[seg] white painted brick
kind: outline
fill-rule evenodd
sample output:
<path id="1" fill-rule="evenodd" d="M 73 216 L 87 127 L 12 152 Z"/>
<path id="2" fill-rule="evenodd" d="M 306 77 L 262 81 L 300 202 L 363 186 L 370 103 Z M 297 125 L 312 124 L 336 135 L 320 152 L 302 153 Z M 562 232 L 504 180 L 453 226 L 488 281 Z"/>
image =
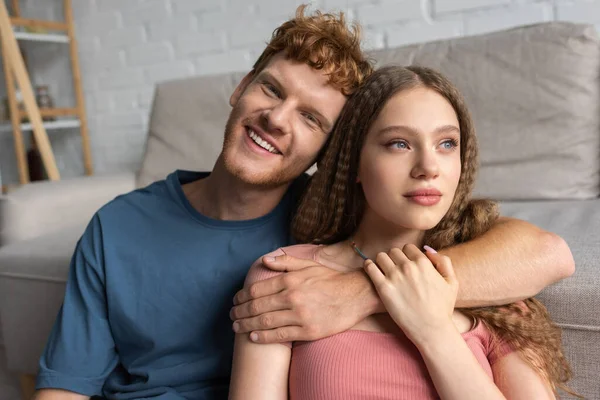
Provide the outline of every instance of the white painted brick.
<path id="1" fill-rule="evenodd" d="M 160 43 L 150 43 L 130 48 L 126 54 L 126 59 L 127 65 L 134 66 L 142 66 L 150 64 L 156 64 L 169 61 L 173 59 L 173 48 L 169 43 L 164 42 Z"/>
<path id="2" fill-rule="evenodd" d="M 77 47 L 79 52 L 86 51 L 96 52 L 100 51 L 100 39 L 96 36 L 91 36 L 83 38 L 78 36 L 76 36 Z"/>
<path id="3" fill-rule="evenodd" d="M 84 56 L 85 62 L 80 62 L 80 64 L 85 65 L 89 63 L 91 67 L 95 69 L 98 73 L 107 70 L 114 70 L 123 68 L 125 65 L 124 59 L 124 55 L 122 51 L 111 49 L 95 52 L 88 56 Z M 81 53 L 84 54 L 90 54 L 88 53 Z"/>
<path id="4" fill-rule="evenodd" d="M 107 92 L 97 92 L 91 99 L 93 102 L 95 111 L 101 113 L 109 111 L 113 109 L 113 99 L 111 93 Z"/>
<path id="5" fill-rule="evenodd" d="M 456 12 L 469 11 L 469 10 L 499 6 L 510 4 L 511 0 L 433 0 L 434 8 L 435 13 Z"/>
<path id="6" fill-rule="evenodd" d="M 80 34 L 83 32 L 94 32 L 103 34 L 112 30 L 119 29 L 122 25 L 121 14 L 116 11 L 110 11 L 112 12 L 98 13 L 93 15 L 89 15 L 81 21 L 75 21 L 76 31 Z"/>
<path id="7" fill-rule="evenodd" d="M 168 18 L 171 14 L 170 2 L 163 0 L 146 0 L 146 1 L 138 4 L 134 7 L 129 7 L 123 10 L 123 20 L 124 26 L 138 25 L 144 23 L 158 23 L 163 21 Z"/>
<path id="8" fill-rule="evenodd" d="M 112 107 L 116 113 L 121 113 L 130 111 L 138 108 L 138 92 L 135 90 L 120 90 L 109 93 L 112 103 Z"/>
<path id="9" fill-rule="evenodd" d="M 104 90 L 117 89 L 131 87 L 142 86 L 144 83 L 144 75 L 142 69 L 120 69 L 120 70 L 102 74 L 98 79 L 98 86 Z"/>
<path id="10" fill-rule="evenodd" d="M 125 8 L 130 8 L 133 6 L 137 6 L 139 2 L 138 1 L 124 0 L 98 0 L 93 2 L 97 10 L 101 12 L 118 10 Z M 73 6 L 80 1 L 80 0 L 73 2 Z"/>
<path id="11" fill-rule="evenodd" d="M 365 0 L 323 0 L 322 2 L 324 10 L 331 11 L 343 10 L 350 9 L 355 6 L 361 4 L 369 3 L 371 1 Z"/>
<path id="12" fill-rule="evenodd" d="M 117 109 L 117 113 L 114 113 L 102 119 L 99 123 L 103 129 L 115 130 L 132 128 L 133 127 L 138 127 L 143 124 L 144 118 L 140 111 L 134 111 L 126 113 L 119 113 Z"/>
<path id="13" fill-rule="evenodd" d="M 210 10 L 212 11 L 217 10 L 221 10 L 226 2 L 221 1 L 209 0 L 174 0 L 173 3 L 173 13 L 176 15 L 187 15 L 194 12 Z"/>
<path id="14" fill-rule="evenodd" d="M 130 46 L 139 45 L 145 42 L 145 31 L 143 26 L 133 26 L 109 31 L 107 34 L 100 37 L 100 45 L 104 47 L 117 48 L 117 49 L 126 46 Z"/>
<path id="15" fill-rule="evenodd" d="M 257 8 L 254 1 L 240 0 L 230 0 L 226 3 L 224 11 L 227 12 L 242 13 L 247 15 L 248 12 L 255 12 Z"/>
<path id="16" fill-rule="evenodd" d="M 386 0 L 379 4 L 370 4 L 363 6 L 359 6 L 357 10 L 357 19 L 364 25 L 374 25 L 405 20 L 422 20 L 423 17 L 420 0 L 404 0 L 398 1 Z"/>
<path id="17" fill-rule="evenodd" d="M 279 17 L 284 17 L 286 20 L 294 17 L 297 7 L 302 4 L 309 4 L 308 12 L 315 9 L 316 1 L 300 0 L 255 0 L 251 3 L 256 6 L 258 15 L 262 18 Z"/>
<path id="18" fill-rule="evenodd" d="M 154 96 L 154 91 L 155 93 L 154 87 L 147 87 L 149 88 L 145 88 L 138 91 L 138 103 L 140 106 L 140 108 L 148 108 L 151 106 Z"/>
<path id="19" fill-rule="evenodd" d="M 178 56 L 183 55 L 183 56 L 196 55 L 208 52 L 223 51 L 225 47 L 225 43 L 226 39 L 223 33 L 209 32 L 211 33 L 197 33 L 193 35 L 185 35 L 177 38 L 175 48 Z"/>
<path id="20" fill-rule="evenodd" d="M 199 31 L 222 30 L 228 30 L 235 26 L 239 27 L 249 25 L 253 18 L 256 19 L 255 15 L 250 17 L 247 13 L 236 12 L 226 11 L 228 12 L 218 11 L 211 11 L 209 12 L 204 12 L 198 15 L 198 20 L 197 27 Z"/>
<path id="21" fill-rule="evenodd" d="M 75 22 L 80 21 L 85 18 L 86 18 L 92 14 L 97 13 L 97 6 L 95 0 L 81 0 L 72 2 L 72 11 Z M 55 2 L 55 7 L 59 6 Z M 115 8 L 111 9 L 114 10 Z"/>
<path id="22" fill-rule="evenodd" d="M 465 29 L 467 34 L 479 34 L 497 31 L 523 25 L 527 25 L 552 20 L 552 7 L 548 4 L 529 4 L 524 6 L 515 7 L 505 10 L 487 14 L 468 17 L 465 20 Z"/>
<path id="23" fill-rule="evenodd" d="M 277 28 L 278 24 L 265 24 L 252 26 L 245 24 L 247 25 L 231 28 L 229 34 L 229 42 L 232 48 L 236 48 L 245 47 L 259 43 L 266 44 L 270 39 L 274 30 Z"/>
<path id="24" fill-rule="evenodd" d="M 362 30 L 362 39 L 361 48 L 364 50 L 370 50 L 381 49 L 385 47 L 385 37 L 384 32 L 380 31 L 368 30 Z"/>
<path id="25" fill-rule="evenodd" d="M 169 80 L 192 76 L 195 72 L 194 64 L 190 61 L 184 60 L 171 62 L 166 64 L 153 66 L 146 69 L 147 83 L 154 83 Z"/>
<path id="26" fill-rule="evenodd" d="M 241 71 L 250 71 L 253 62 L 250 59 L 249 52 L 245 50 L 235 50 L 220 54 L 205 56 L 198 59 L 196 64 L 197 68 L 197 73 L 201 75 Z"/>
<path id="27" fill-rule="evenodd" d="M 558 20 L 563 20 L 582 23 L 600 24 L 600 2 L 597 1 L 593 2 L 586 2 L 580 1 L 576 3 L 568 4 L 558 3 L 556 6 Z"/>
<path id="28" fill-rule="evenodd" d="M 148 26 L 149 38 L 152 41 L 164 40 L 181 35 L 194 33 L 197 29 L 197 21 L 195 16 L 187 13 L 186 15 L 170 18 L 160 23 L 153 23 Z"/>
<path id="29" fill-rule="evenodd" d="M 462 31 L 462 23 L 457 21 L 446 21 L 442 22 L 437 22 L 432 25 L 424 24 L 412 25 L 399 28 L 392 28 L 387 30 L 387 43 L 389 47 L 397 47 L 410 44 L 434 41 L 442 39 L 460 36 Z"/>

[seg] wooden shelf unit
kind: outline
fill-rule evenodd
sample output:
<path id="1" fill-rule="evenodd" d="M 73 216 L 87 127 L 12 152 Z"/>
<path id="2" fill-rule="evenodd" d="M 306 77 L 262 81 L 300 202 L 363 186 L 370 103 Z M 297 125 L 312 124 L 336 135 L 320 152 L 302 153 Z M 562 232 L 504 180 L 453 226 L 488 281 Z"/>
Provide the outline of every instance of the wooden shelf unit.
<path id="1" fill-rule="evenodd" d="M 0 125 L 0 131 L 12 128 L 19 174 L 19 184 L 29 183 L 29 171 L 27 163 L 27 152 L 23 138 L 23 131 L 33 131 L 33 137 L 40 153 L 49 180 L 59 180 L 60 176 L 46 130 L 53 129 L 79 128 L 82 140 L 83 161 L 86 175 L 93 175 L 93 170 L 85 107 L 71 4 L 71 0 L 63 0 L 64 12 L 64 22 L 21 18 L 19 0 L 10 0 L 14 16 L 10 16 L 4 0 L 0 4 L 0 34 L 2 41 L 2 59 L 4 66 L 8 100 L 11 119 L 10 124 Z M 72 108 L 38 108 L 32 87 L 17 40 L 68 44 L 70 57 L 76 107 Z M 22 93 L 25 110 L 20 110 L 16 97 L 16 88 L 17 84 Z M 54 121 L 43 121 L 42 117 L 73 117 L 69 119 L 61 119 Z M 15 27 L 29 28 L 30 32 L 15 31 Z M 24 116 L 28 119 L 27 123 L 22 123 Z"/>

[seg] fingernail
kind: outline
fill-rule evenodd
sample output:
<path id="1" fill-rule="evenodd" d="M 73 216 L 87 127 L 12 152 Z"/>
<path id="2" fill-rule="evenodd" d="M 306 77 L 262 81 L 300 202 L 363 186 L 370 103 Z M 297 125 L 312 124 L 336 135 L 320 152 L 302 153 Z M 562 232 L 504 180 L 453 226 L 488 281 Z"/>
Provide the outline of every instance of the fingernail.
<path id="1" fill-rule="evenodd" d="M 436 253 L 438 252 L 429 246 L 427 245 L 425 245 L 423 246 L 425 250 L 431 253 Z"/>
<path id="2" fill-rule="evenodd" d="M 237 333 L 239 331 L 240 327 L 238 322 L 237 321 L 233 323 L 233 331 Z"/>
<path id="3" fill-rule="evenodd" d="M 266 257 L 264 257 L 264 260 L 268 262 L 272 262 L 275 261 L 275 258 L 270 256 Z"/>
<path id="4" fill-rule="evenodd" d="M 250 334 L 250 337 L 251 341 L 256 342 L 258 339 L 258 335 L 254 332 Z"/>

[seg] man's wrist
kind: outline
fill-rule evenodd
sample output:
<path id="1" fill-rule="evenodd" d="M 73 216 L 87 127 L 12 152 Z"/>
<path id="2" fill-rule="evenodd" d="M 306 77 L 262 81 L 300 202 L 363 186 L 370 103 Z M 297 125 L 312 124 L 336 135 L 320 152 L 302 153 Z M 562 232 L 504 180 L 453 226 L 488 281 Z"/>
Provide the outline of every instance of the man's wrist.
<path id="1" fill-rule="evenodd" d="M 355 274 L 361 283 L 361 290 L 357 298 L 360 302 L 360 307 L 363 319 L 372 315 L 375 314 L 387 312 L 376 291 L 371 281 L 363 270 L 353 272 L 351 273 Z"/>

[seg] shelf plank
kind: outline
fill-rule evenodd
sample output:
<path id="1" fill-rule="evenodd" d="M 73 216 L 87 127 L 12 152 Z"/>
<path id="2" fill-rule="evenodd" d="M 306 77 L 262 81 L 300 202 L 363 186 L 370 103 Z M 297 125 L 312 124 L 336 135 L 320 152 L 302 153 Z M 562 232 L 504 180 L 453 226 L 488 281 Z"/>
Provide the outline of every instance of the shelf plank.
<path id="1" fill-rule="evenodd" d="M 75 128 L 79 128 L 81 124 L 79 120 L 71 119 L 66 119 L 64 120 L 52 121 L 44 122 L 43 125 L 46 130 L 53 130 Z M 9 123 L 0 124 L 0 132 L 8 132 L 12 131 L 12 125 Z M 20 126 L 22 131 L 33 131 L 32 123 L 22 123 Z"/>
<path id="2" fill-rule="evenodd" d="M 18 17 L 11 17 L 10 21 L 13 26 L 20 26 L 32 28 L 41 28 L 45 29 L 62 31 L 66 32 L 68 30 L 68 26 L 65 22 L 43 20 L 29 19 L 22 18 Z"/>
<path id="3" fill-rule="evenodd" d="M 74 116 L 78 114 L 78 108 L 40 108 L 40 113 L 42 117 L 51 117 L 70 116 Z M 27 117 L 27 113 L 22 109 L 19 113 L 20 118 Z"/>
<path id="4" fill-rule="evenodd" d="M 69 37 L 65 34 L 49 34 L 22 32 L 15 32 L 15 37 L 17 40 L 34 41 L 42 42 L 65 43 L 69 43 Z"/>

